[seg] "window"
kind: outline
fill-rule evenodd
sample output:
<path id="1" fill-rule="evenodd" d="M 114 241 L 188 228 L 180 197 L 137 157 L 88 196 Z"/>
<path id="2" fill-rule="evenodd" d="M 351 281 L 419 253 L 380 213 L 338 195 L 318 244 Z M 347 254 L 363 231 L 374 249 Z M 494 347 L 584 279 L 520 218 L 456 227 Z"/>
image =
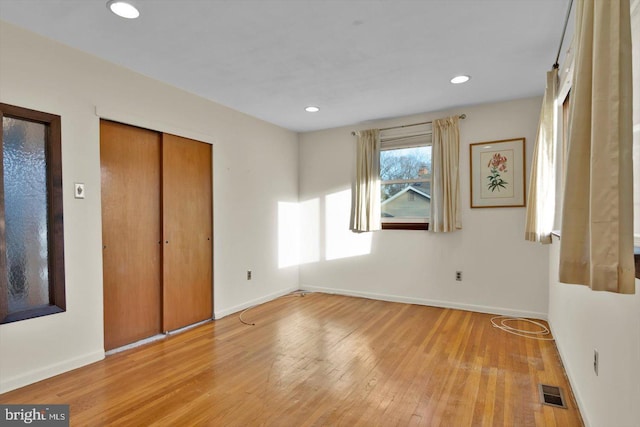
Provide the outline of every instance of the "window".
<path id="1" fill-rule="evenodd" d="M 65 311 L 62 187 L 61 152 L 61 121 L 59 116 L 0 103 L 0 116 L 3 126 L 0 142 L 0 323 L 7 323 Z"/>
<path id="2" fill-rule="evenodd" d="M 383 229 L 428 229 L 428 220 L 430 212 L 431 188 L 431 124 L 411 126 L 411 132 L 405 128 L 385 130 L 381 132 L 380 174 L 381 178 L 381 216 Z"/>
<path id="3" fill-rule="evenodd" d="M 571 45 L 567 51 L 564 63 L 559 69 L 558 74 L 559 82 L 556 103 L 556 135 L 555 140 L 556 145 L 555 149 L 556 167 L 556 183 L 555 194 L 556 192 L 554 227 L 554 233 L 559 235 L 561 227 L 561 219 L 562 205 L 566 168 L 566 159 L 568 148 L 568 128 L 571 99 L 570 95 L 571 91 L 574 65 L 574 58 L 573 45 Z"/>

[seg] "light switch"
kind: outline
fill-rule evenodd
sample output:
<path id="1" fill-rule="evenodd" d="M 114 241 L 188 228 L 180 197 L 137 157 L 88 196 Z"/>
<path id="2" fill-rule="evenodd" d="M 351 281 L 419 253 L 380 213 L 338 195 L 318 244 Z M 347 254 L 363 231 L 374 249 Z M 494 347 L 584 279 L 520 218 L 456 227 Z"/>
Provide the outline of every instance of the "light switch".
<path id="1" fill-rule="evenodd" d="M 85 197 L 85 187 L 84 183 L 74 183 L 74 197 L 77 199 L 84 199 Z"/>

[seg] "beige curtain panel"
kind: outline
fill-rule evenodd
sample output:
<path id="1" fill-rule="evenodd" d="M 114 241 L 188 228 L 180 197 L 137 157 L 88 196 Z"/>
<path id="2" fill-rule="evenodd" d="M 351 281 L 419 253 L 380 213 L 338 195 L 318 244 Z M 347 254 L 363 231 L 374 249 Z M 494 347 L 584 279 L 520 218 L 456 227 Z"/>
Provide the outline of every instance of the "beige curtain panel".
<path id="1" fill-rule="evenodd" d="M 554 69 L 547 73 L 546 89 L 542 104 L 536 142 L 532 161 L 527 202 L 525 233 L 525 240 L 546 244 L 551 243 L 551 232 L 553 227 L 555 207 L 555 132 L 556 127 L 555 118 L 555 102 L 557 94 L 558 70 Z"/>
<path id="2" fill-rule="evenodd" d="M 366 232 L 381 230 L 380 191 L 379 161 L 380 151 L 379 129 L 357 131 L 356 175 L 352 193 L 351 230 L 357 232 Z"/>
<path id="3" fill-rule="evenodd" d="M 432 174 L 430 230 L 436 232 L 452 232 L 462 227 L 460 208 L 459 145 L 458 116 L 433 120 L 432 167 Z"/>
<path id="4" fill-rule="evenodd" d="M 635 292 L 635 271 L 633 254 L 632 123 L 632 82 L 630 12 L 629 0 L 579 0 L 577 4 L 575 45 L 575 66 L 571 99 L 568 147 L 563 205 L 560 259 L 560 282 L 589 285 L 592 289 L 628 294 Z"/>

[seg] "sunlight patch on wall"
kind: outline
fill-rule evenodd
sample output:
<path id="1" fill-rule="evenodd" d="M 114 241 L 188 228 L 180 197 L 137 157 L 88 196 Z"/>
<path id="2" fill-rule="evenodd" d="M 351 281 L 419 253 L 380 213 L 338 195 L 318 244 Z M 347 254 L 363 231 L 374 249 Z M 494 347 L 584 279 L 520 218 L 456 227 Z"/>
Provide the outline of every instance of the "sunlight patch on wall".
<path id="1" fill-rule="evenodd" d="M 293 202 L 278 202 L 278 267 L 283 268 L 318 261 L 320 257 L 319 240 L 319 199 L 311 199 L 311 200 L 299 203 Z"/>
<path id="2" fill-rule="evenodd" d="M 300 237 L 299 264 L 305 264 L 320 261 L 320 247 L 321 243 L 320 238 L 321 234 L 320 227 L 320 200 L 315 198 L 299 203 L 300 225 Z"/>
<path id="3" fill-rule="evenodd" d="M 371 253 L 372 233 L 354 233 L 349 229 L 349 225 L 351 205 L 351 190 L 346 190 L 330 194 L 325 197 L 325 234 L 326 238 L 325 247 L 325 252 L 326 260 L 330 260 L 365 255 Z"/>

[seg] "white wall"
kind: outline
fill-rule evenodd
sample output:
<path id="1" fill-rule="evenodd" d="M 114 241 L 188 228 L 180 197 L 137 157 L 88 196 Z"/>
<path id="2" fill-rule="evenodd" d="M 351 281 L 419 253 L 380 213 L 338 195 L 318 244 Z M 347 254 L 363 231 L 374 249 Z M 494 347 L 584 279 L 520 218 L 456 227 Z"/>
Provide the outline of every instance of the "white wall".
<path id="1" fill-rule="evenodd" d="M 640 281 L 636 279 L 636 295 L 622 295 L 606 292 L 595 292 L 584 286 L 558 283 L 560 241 L 555 237 L 549 260 L 549 321 L 563 362 L 586 425 L 596 427 L 602 426 L 631 427 L 640 425 Z M 640 1 L 632 0 L 631 5 L 634 86 L 633 90 L 635 221 L 637 235 L 640 215 L 640 156 L 640 60 Z M 599 353 L 599 375 L 594 374 L 593 359 L 596 348 Z M 556 203 L 560 213 L 561 195 L 558 191 Z M 571 67 L 569 63 L 562 65 L 561 70 Z M 557 214 L 558 229 L 560 218 Z"/>
<path id="2" fill-rule="evenodd" d="M 525 208 L 471 209 L 469 201 L 469 143 L 521 137 L 526 137 L 526 162 L 530 164 L 542 99 L 536 98 L 468 107 L 449 111 L 368 123 L 357 126 L 301 134 L 300 157 L 300 208 L 305 216 L 302 226 L 304 240 L 300 270 L 300 288 L 432 305 L 454 307 L 486 312 L 522 315 L 540 318 L 547 318 L 548 247 L 524 241 Z M 421 231 L 386 230 L 358 235 L 348 232 L 349 194 L 355 159 L 355 139 L 350 132 L 354 130 L 419 122 L 465 112 L 468 117 L 460 122 L 462 214 L 463 230 L 454 233 L 438 234 Z M 455 270 L 463 271 L 463 282 L 455 282 Z"/>
<path id="3" fill-rule="evenodd" d="M 0 102 L 57 114 L 62 116 L 62 138 L 67 312 L 0 326 L 0 393 L 103 358 L 102 270 L 99 137 L 99 114 L 105 117 L 205 141 L 214 144 L 214 311 L 218 317 L 298 288 L 298 266 L 279 268 L 278 213 L 279 202 L 297 202 L 298 152 L 296 134 L 258 120 L 56 43 L 0 21 Z M 85 182 L 86 200 L 73 199 L 73 182 Z M 253 269 L 253 281 L 245 281 L 246 269 Z"/>
<path id="4" fill-rule="evenodd" d="M 554 337 L 586 425 L 594 427 L 606 426 L 633 427 L 640 425 L 640 281 L 636 279 L 636 295 L 623 295 L 607 292 L 595 292 L 584 286 L 558 283 L 558 271 L 560 242 L 554 237 L 550 255 L 549 319 Z M 593 353 L 596 348 L 599 353 L 599 372 L 596 377 L 593 367 Z"/>

